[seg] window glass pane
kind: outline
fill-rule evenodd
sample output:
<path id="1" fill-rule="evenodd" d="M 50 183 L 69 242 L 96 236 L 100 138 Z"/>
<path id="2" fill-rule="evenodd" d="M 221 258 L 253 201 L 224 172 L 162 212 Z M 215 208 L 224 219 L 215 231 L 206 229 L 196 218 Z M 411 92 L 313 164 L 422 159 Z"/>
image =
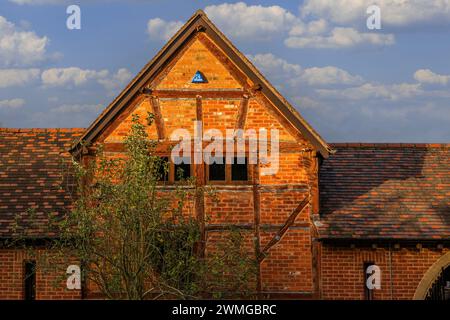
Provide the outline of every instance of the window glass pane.
<path id="1" fill-rule="evenodd" d="M 209 166 L 209 180 L 212 181 L 225 181 L 226 173 L 225 174 L 226 167 L 225 160 L 222 156 L 221 158 L 214 158 L 210 160 L 215 162 L 210 165 Z"/>
<path id="2" fill-rule="evenodd" d="M 175 164 L 174 168 L 175 170 L 175 180 L 178 181 L 182 179 L 188 179 L 190 176 L 190 167 L 191 167 L 190 163 L 190 159 L 189 157 L 185 157 L 181 159 L 181 164 Z"/>
<path id="3" fill-rule="evenodd" d="M 248 179 L 247 158 L 234 158 L 234 162 L 231 166 L 232 174 L 232 180 L 235 181 L 247 181 Z"/>

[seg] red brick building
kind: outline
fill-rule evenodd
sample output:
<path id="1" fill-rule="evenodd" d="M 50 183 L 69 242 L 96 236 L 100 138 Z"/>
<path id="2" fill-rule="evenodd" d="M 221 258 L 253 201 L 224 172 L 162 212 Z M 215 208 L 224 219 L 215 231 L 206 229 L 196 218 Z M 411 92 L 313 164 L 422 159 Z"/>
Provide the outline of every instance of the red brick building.
<path id="1" fill-rule="evenodd" d="M 175 129 L 184 129 L 193 135 L 194 121 L 202 121 L 203 131 L 216 128 L 224 134 L 227 129 L 268 129 L 277 129 L 279 134 L 279 169 L 268 173 L 262 163 L 248 164 L 243 167 L 223 166 L 224 174 L 214 178 L 210 167 L 205 164 L 190 164 L 190 173 L 201 184 L 212 184 L 216 186 L 218 203 L 205 198 L 188 208 L 205 223 L 206 246 L 231 224 L 238 225 L 248 236 L 249 244 L 255 240 L 258 252 L 267 254 L 260 264 L 258 289 L 266 298 L 321 299 L 422 299 L 429 295 L 440 298 L 450 280 L 450 145 L 392 144 L 327 144 L 248 60 L 211 22 L 201 10 L 187 22 L 87 129 L 0 129 L 0 236 L 3 243 L 11 237 L 18 214 L 23 225 L 33 219 L 28 233 L 37 238 L 46 239 L 58 236 L 43 231 L 49 215 L 64 214 L 70 204 L 73 190 L 70 183 L 60 188 L 61 159 L 67 159 L 70 153 L 82 161 L 94 158 L 96 147 L 101 144 L 110 156 L 121 155 L 123 139 L 130 129 L 132 115 L 153 112 L 156 124 L 148 128 L 148 135 L 164 146 Z M 80 291 L 67 290 L 62 280 L 60 286 L 50 285 L 57 276 L 38 272 L 35 277 L 26 277 L 31 262 L 23 250 L 4 246 L 0 250 L 0 299 L 20 299 L 32 296 L 38 299 L 75 299 L 83 297 Z M 366 289 L 366 267 L 377 264 L 381 277 L 379 289 Z M 192 81 L 198 71 L 200 75 L 199 81 Z M 35 286 L 35 291 L 29 292 L 31 286 Z M 35 209 L 32 217 L 29 208 Z"/>

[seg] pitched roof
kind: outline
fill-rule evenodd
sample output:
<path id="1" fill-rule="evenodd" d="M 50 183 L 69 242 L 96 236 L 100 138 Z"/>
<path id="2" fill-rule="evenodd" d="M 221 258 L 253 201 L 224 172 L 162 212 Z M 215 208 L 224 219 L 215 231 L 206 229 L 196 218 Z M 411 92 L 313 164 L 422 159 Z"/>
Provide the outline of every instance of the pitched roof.
<path id="1" fill-rule="evenodd" d="M 319 233 L 322 239 L 363 239 L 450 240 L 450 144 L 433 145 L 419 144 L 332 144 L 337 152 L 324 161 L 320 169 L 319 184 L 321 208 Z M 67 148 L 84 133 L 84 129 L 0 129 L 0 238 L 6 238 L 12 235 L 16 215 L 20 215 L 22 225 L 27 227 L 28 234 L 38 237 L 51 237 L 46 228 L 48 214 L 63 214 L 71 203 L 72 186 L 67 178 L 62 186 L 62 160 L 67 160 Z M 35 213 L 32 229 L 28 224 L 30 216 L 27 210 L 34 207 Z"/>
<path id="2" fill-rule="evenodd" d="M 208 18 L 202 10 L 198 10 L 186 23 L 167 43 L 151 61 L 147 64 L 118 96 L 99 116 L 91 125 L 82 136 L 79 142 L 72 146 L 71 151 L 76 155 L 81 149 L 81 140 L 86 144 L 90 144 L 121 112 L 136 95 L 140 94 L 140 90 L 160 72 L 177 54 L 184 43 L 185 43 L 198 32 L 205 32 L 253 82 L 261 86 L 261 91 L 265 96 L 295 128 L 297 128 L 310 143 L 315 146 L 322 156 L 326 158 L 332 150 L 320 136 L 300 115 L 289 103 L 267 80 L 254 66 L 217 28 Z"/>
<path id="3" fill-rule="evenodd" d="M 324 161 L 320 169 L 319 186 L 321 202 L 319 232 L 323 239 L 399 239 L 450 240 L 450 144 L 332 144 L 337 152 Z"/>
<path id="4" fill-rule="evenodd" d="M 69 147 L 76 139 L 80 137 L 84 129 L 8 129 L 0 128 L 0 238 L 8 238 L 13 234 L 16 219 L 20 214 L 20 226 L 27 227 L 27 235 L 35 237 L 46 237 L 50 236 L 45 228 L 48 223 L 48 214 L 63 214 L 71 202 L 71 184 L 62 184 L 62 171 L 64 167 L 62 161 L 70 155 L 67 151 Z M 34 213 L 30 214 L 30 209 L 34 209 Z M 32 218 L 34 223 L 29 223 Z"/>

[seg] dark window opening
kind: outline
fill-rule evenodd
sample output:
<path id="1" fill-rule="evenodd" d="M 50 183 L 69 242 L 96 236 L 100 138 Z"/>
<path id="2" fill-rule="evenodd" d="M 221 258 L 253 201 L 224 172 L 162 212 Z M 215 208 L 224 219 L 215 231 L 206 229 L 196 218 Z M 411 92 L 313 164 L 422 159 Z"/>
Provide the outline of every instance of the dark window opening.
<path id="1" fill-rule="evenodd" d="M 167 157 L 161 157 L 159 163 L 158 161 L 158 166 L 159 164 L 157 175 L 158 173 L 158 181 L 168 181 L 169 173 L 169 158 Z"/>
<path id="2" fill-rule="evenodd" d="M 222 156 L 222 158 L 215 158 L 211 159 L 212 164 L 209 165 L 209 180 L 212 181 L 225 181 L 226 179 L 226 167 L 225 160 Z"/>
<path id="3" fill-rule="evenodd" d="M 184 179 L 188 179 L 191 175 L 191 167 L 190 160 L 189 156 L 184 158 L 183 157 L 180 164 L 176 164 L 174 165 L 175 175 L 175 181 L 179 181 Z"/>
<path id="4" fill-rule="evenodd" d="M 372 300 L 374 299 L 373 292 L 374 290 L 369 289 L 367 286 L 367 281 L 370 276 L 371 275 L 367 273 L 367 268 L 375 263 L 371 262 L 365 262 L 364 265 L 364 284 L 365 300 Z"/>
<path id="5" fill-rule="evenodd" d="M 36 262 L 34 261 L 26 261 L 24 265 L 24 299 L 27 300 L 35 300 L 36 296 Z"/>
<path id="6" fill-rule="evenodd" d="M 234 162 L 231 166 L 231 175 L 232 181 L 248 181 L 248 177 L 247 158 L 234 158 Z"/>

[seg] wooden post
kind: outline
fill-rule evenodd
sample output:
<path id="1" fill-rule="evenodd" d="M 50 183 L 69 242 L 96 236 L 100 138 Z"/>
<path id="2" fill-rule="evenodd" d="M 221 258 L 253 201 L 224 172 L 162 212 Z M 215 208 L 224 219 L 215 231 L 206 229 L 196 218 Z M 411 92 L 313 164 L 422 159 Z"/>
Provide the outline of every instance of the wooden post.
<path id="1" fill-rule="evenodd" d="M 205 253 L 206 241 L 205 221 L 205 217 L 204 188 L 206 183 L 205 174 L 205 169 L 203 155 L 202 153 L 201 159 L 201 163 L 194 163 L 195 168 L 196 184 L 195 207 L 196 217 L 200 224 L 201 242 L 199 248 L 199 254 L 203 257 Z M 196 100 L 196 120 L 203 122 L 202 101 L 202 97 L 197 95 Z M 200 135 L 203 130 L 203 125 L 202 123 Z M 195 153 L 199 150 L 194 150 Z"/>
<path id="2" fill-rule="evenodd" d="M 159 140 L 164 140 L 166 135 L 165 131 L 164 120 L 162 116 L 162 115 L 158 97 L 152 95 L 151 97 L 150 95 L 150 103 L 152 107 L 152 111 L 154 115 L 155 123 Z"/>
<path id="3" fill-rule="evenodd" d="M 244 95 L 241 101 L 240 107 L 238 111 L 238 115 L 235 129 L 244 129 L 248 111 L 249 96 L 248 95 Z"/>
<path id="4" fill-rule="evenodd" d="M 253 166 L 253 192 L 254 226 L 254 237 L 255 251 L 255 255 L 257 266 L 257 279 L 256 289 L 259 300 L 261 297 L 262 286 L 261 271 L 261 262 L 259 258 L 261 254 L 260 243 L 260 214 L 261 216 L 260 207 L 261 203 L 259 187 L 260 186 L 259 175 L 259 162 L 257 159 L 257 163 Z"/>
<path id="5" fill-rule="evenodd" d="M 203 117 L 202 102 L 202 97 L 199 95 L 197 95 L 196 98 L 196 120 L 199 121 L 203 121 Z"/>

